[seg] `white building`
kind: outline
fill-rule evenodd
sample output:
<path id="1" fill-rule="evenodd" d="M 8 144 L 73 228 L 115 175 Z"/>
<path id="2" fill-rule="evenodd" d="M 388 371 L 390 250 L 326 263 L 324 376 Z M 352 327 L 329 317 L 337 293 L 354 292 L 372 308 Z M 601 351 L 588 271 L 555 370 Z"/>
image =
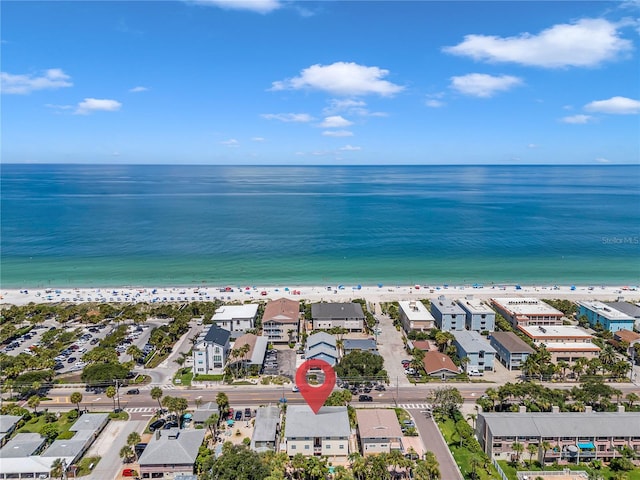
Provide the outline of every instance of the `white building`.
<path id="1" fill-rule="evenodd" d="M 231 331 L 238 331 L 242 332 L 254 328 L 258 310 L 258 304 L 247 304 L 243 305 L 223 305 L 216 311 L 212 318 L 213 323 L 226 330 Z"/>
<path id="2" fill-rule="evenodd" d="M 286 412 L 285 431 L 284 437 L 287 454 L 292 457 L 299 453 L 305 456 L 326 456 L 330 459 L 337 457 L 347 457 L 349 453 L 349 443 L 351 430 L 346 406 L 330 406 L 322 407 L 316 415 L 308 405 L 289 405 Z"/>
<path id="3" fill-rule="evenodd" d="M 399 301 L 399 317 L 404 329 L 407 333 L 413 330 L 422 331 L 428 331 L 435 327 L 435 320 L 433 316 L 421 301 Z"/>
<path id="4" fill-rule="evenodd" d="M 193 365 L 192 370 L 194 375 L 203 374 L 222 374 L 228 355 L 230 347 L 230 332 L 222 328 L 213 323 L 206 334 L 200 336 L 193 348 Z"/>

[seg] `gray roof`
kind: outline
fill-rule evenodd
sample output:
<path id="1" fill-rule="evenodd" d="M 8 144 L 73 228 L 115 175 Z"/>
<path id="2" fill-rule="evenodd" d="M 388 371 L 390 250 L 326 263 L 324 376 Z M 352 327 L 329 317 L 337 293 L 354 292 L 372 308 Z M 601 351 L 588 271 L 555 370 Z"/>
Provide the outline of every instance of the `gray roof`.
<path id="1" fill-rule="evenodd" d="M 109 413 L 85 413 L 79 417 L 75 423 L 70 427 L 70 431 L 90 430 L 91 432 L 98 430 L 108 421 L 109 417 Z"/>
<path id="2" fill-rule="evenodd" d="M 277 427 L 280 422 L 280 409 L 276 406 L 265 406 L 257 409 L 254 431 L 251 441 L 251 448 L 255 449 L 255 442 L 271 442 L 275 441 Z"/>
<path id="3" fill-rule="evenodd" d="M 46 438 L 37 433 L 18 433 L 0 449 L 0 459 L 22 457 L 27 457 L 31 455 L 39 449 L 43 445 L 46 440 Z"/>
<path id="4" fill-rule="evenodd" d="M 204 339 L 206 342 L 211 343 L 217 344 L 222 346 L 226 345 L 226 344 L 230 337 L 230 332 L 220 327 L 215 323 L 211 325 Z"/>
<path id="5" fill-rule="evenodd" d="M 344 350 L 377 350 L 377 345 L 375 340 L 369 339 L 343 339 L 343 346 Z"/>
<path id="6" fill-rule="evenodd" d="M 340 319 L 347 318 L 356 318 L 363 319 L 365 318 L 362 307 L 359 303 L 314 303 L 311 307 L 312 319 L 321 318 Z"/>
<path id="7" fill-rule="evenodd" d="M 216 402 L 207 402 L 195 410 L 192 415 L 192 419 L 194 423 L 202 423 L 206 421 L 211 415 L 215 413 L 219 413 L 218 406 Z"/>
<path id="8" fill-rule="evenodd" d="M 171 464 L 180 465 L 193 464 L 197 457 L 199 448 L 203 441 L 206 433 L 205 429 L 182 430 L 174 428 L 166 430 L 156 430 L 161 433 L 159 439 L 155 433 L 138 461 L 141 466 L 147 466 Z M 170 438 L 177 436 L 177 438 Z"/>
<path id="9" fill-rule="evenodd" d="M 592 412 L 588 413 L 576 412 L 561 412 L 557 413 L 539 412 L 516 413 L 511 412 L 503 413 L 481 413 L 479 417 L 484 417 L 489 430 L 495 436 L 570 437 L 593 437 L 634 436 L 640 435 L 640 412 Z"/>
<path id="10" fill-rule="evenodd" d="M 310 358 L 319 354 L 323 353 L 334 358 L 338 358 L 338 353 L 336 348 L 332 348 L 326 345 L 322 344 L 320 345 L 316 345 L 306 350 L 305 355 L 306 358 Z"/>
<path id="11" fill-rule="evenodd" d="M 510 353 L 533 353 L 536 351 L 517 335 L 512 332 L 492 332 L 490 336 L 490 341 L 500 344 Z"/>
<path id="12" fill-rule="evenodd" d="M 445 297 L 440 297 L 437 299 L 432 300 L 431 304 L 432 308 L 434 308 L 442 314 L 452 314 L 461 315 L 465 316 L 465 312 L 459 304 L 452 300 L 448 299 Z"/>
<path id="13" fill-rule="evenodd" d="M 9 415 L 0 415 L 0 432 L 8 432 L 23 416 Z"/>
<path id="14" fill-rule="evenodd" d="M 332 335 L 325 332 L 318 332 L 311 335 L 307 338 L 307 348 L 313 348 L 313 346 L 323 343 L 336 347 L 336 338 Z"/>
<path id="15" fill-rule="evenodd" d="M 258 336 L 255 343 L 252 354 L 250 362 L 254 365 L 261 365 L 264 363 L 267 347 L 270 340 L 266 337 L 262 336 Z"/>
<path id="16" fill-rule="evenodd" d="M 315 415 L 308 405 L 289 405 L 286 412 L 285 433 L 285 438 L 316 437 L 348 437 L 351 430 L 346 406 L 322 407 Z"/>
<path id="17" fill-rule="evenodd" d="M 619 302 L 602 302 L 607 305 L 625 314 L 640 320 L 640 307 L 628 302 L 621 301 Z"/>
<path id="18" fill-rule="evenodd" d="M 87 441 L 86 438 L 76 439 L 74 435 L 74 438 L 66 440 L 56 440 L 40 455 L 43 457 L 64 458 L 62 457 L 76 458 L 82 451 L 86 445 Z"/>
<path id="19" fill-rule="evenodd" d="M 486 353 L 496 353 L 495 349 L 490 345 L 486 338 L 476 331 L 471 331 L 463 330 L 461 331 L 456 331 L 450 332 L 455 336 L 456 341 L 465 352 L 478 352 L 483 351 Z"/>

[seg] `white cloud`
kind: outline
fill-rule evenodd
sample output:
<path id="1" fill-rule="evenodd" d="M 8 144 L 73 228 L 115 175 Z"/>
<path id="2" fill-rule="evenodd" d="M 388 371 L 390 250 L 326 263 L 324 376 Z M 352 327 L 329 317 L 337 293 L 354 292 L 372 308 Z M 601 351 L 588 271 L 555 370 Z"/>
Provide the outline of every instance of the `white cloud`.
<path id="1" fill-rule="evenodd" d="M 446 103 L 440 100 L 434 99 L 428 99 L 425 101 L 425 105 L 432 108 L 438 108 L 442 107 L 446 105 Z"/>
<path id="2" fill-rule="evenodd" d="M 75 114 L 83 115 L 87 115 L 97 111 L 107 111 L 111 112 L 120 110 L 122 104 L 116 100 L 106 99 L 85 98 L 83 101 L 78 104 L 76 109 Z"/>
<path id="3" fill-rule="evenodd" d="M 208 6 L 214 6 L 230 10 L 242 10 L 251 11 L 263 14 L 269 13 L 280 8 L 282 6 L 279 0 L 192 0 L 191 3 Z"/>
<path id="4" fill-rule="evenodd" d="M 45 104 L 46 109 L 47 108 L 50 108 L 56 110 L 70 110 L 74 108 L 72 105 L 65 105 L 49 104 Z"/>
<path id="5" fill-rule="evenodd" d="M 357 146 L 353 146 L 348 144 L 340 148 L 339 149 L 339 150 L 344 151 L 360 151 L 361 149 L 361 147 Z"/>
<path id="6" fill-rule="evenodd" d="M 235 147 L 239 146 L 239 143 L 237 139 L 234 139 L 233 138 L 226 140 L 218 142 L 221 144 L 230 147 Z"/>
<path id="7" fill-rule="evenodd" d="M 4 72 L 0 72 L 0 92 L 8 94 L 28 94 L 34 91 L 48 89 L 55 89 L 73 86 L 70 76 L 66 74 L 60 69 L 47 69 L 42 76 L 36 76 L 27 74 L 21 75 L 16 75 Z"/>
<path id="8" fill-rule="evenodd" d="M 389 74 L 388 70 L 360 65 L 352 62 L 337 62 L 330 65 L 313 65 L 301 71 L 300 76 L 280 81 L 273 82 L 271 90 L 275 91 L 284 90 L 296 90 L 306 88 L 323 91 L 336 95 L 357 95 L 377 94 L 383 96 L 391 96 L 403 90 L 403 87 L 382 79 Z"/>
<path id="9" fill-rule="evenodd" d="M 568 116 L 564 117 L 560 119 L 561 122 L 571 124 L 585 124 L 591 121 L 593 118 L 592 116 L 580 114 L 576 114 L 578 115 Z"/>
<path id="10" fill-rule="evenodd" d="M 251 141 L 256 142 L 264 142 L 266 139 L 263 137 L 252 137 Z"/>
<path id="11" fill-rule="evenodd" d="M 530 66 L 549 68 L 558 68 L 571 66 L 580 67 L 594 67 L 605 61 L 614 59 L 619 55 L 632 49 L 632 42 L 619 37 L 618 30 L 619 24 L 612 23 L 604 19 L 582 19 L 574 23 L 555 25 L 535 35 L 524 33 L 511 37 L 502 37 L 472 34 L 464 36 L 464 41 L 455 46 L 446 47 L 442 50 L 448 53 L 470 57 L 475 60 L 493 62 L 512 62 Z"/>
<path id="12" fill-rule="evenodd" d="M 336 137 L 349 137 L 354 135 L 351 131 L 343 130 L 331 130 L 329 131 L 323 131 L 322 134 L 323 136 Z"/>
<path id="13" fill-rule="evenodd" d="M 137 93 L 147 91 L 148 89 L 147 87 L 141 86 L 137 86 L 135 87 L 130 89 L 129 92 L 133 93 Z"/>
<path id="14" fill-rule="evenodd" d="M 262 114 L 261 117 L 270 120 L 277 120 L 288 123 L 292 122 L 297 123 L 304 123 L 309 122 L 315 120 L 312 116 L 306 113 L 280 113 L 278 114 Z"/>
<path id="15" fill-rule="evenodd" d="M 468 75 L 451 77 L 451 87 L 462 94 L 479 97 L 488 98 L 499 92 L 506 91 L 523 83 L 520 78 L 508 75 L 494 76 L 486 74 L 473 73 Z"/>
<path id="16" fill-rule="evenodd" d="M 330 116 L 325 118 L 323 122 L 318 126 L 328 128 L 336 128 L 347 127 L 353 124 L 352 122 L 342 117 L 342 116 L 337 115 L 335 116 Z"/>
<path id="17" fill-rule="evenodd" d="M 534 149 L 539 147 L 539 145 L 531 143 L 526 146 L 530 149 Z"/>
<path id="18" fill-rule="evenodd" d="M 636 114 L 640 113 L 640 101 L 620 96 L 616 96 L 606 100 L 594 101 L 584 106 L 585 111 L 610 114 Z"/>
<path id="19" fill-rule="evenodd" d="M 598 163 L 610 163 L 610 160 L 606 158 L 600 157 L 599 157 L 594 160 Z"/>

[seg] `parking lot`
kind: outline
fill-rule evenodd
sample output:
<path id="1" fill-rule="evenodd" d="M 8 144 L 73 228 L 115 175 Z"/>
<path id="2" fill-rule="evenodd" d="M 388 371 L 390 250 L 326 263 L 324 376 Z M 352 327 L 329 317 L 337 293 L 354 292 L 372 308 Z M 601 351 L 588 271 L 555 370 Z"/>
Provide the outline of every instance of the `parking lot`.
<path id="1" fill-rule="evenodd" d="M 278 375 L 285 376 L 293 380 L 295 378 L 296 364 L 296 352 L 288 348 L 284 349 L 274 349 L 267 351 L 263 372 L 266 375 Z"/>

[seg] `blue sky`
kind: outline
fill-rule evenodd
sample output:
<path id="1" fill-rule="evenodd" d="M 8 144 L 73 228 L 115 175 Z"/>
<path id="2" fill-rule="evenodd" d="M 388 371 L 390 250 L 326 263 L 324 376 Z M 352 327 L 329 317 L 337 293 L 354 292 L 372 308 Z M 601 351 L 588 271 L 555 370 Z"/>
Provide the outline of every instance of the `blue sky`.
<path id="1" fill-rule="evenodd" d="M 2 162 L 233 164 L 455 164 L 640 163 L 640 100 L 640 2 L 518 2 L 351 1 L 203 0 L 199 1 L 25 2 L 3 1 L 1 40 Z"/>

